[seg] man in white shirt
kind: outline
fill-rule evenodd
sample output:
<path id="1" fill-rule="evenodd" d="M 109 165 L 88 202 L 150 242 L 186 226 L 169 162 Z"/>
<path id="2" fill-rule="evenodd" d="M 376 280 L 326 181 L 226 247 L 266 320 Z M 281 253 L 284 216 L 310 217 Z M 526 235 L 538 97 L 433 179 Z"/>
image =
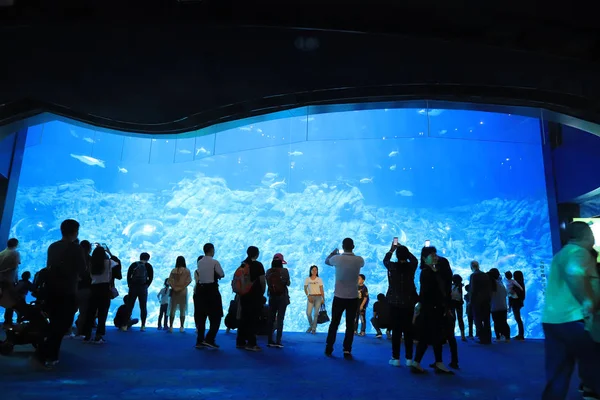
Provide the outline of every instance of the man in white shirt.
<path id="1" fill-rule="evenodd" d="M 6 249 L 0 252 L 0 297 L 4 297 L 2 304 L 7 305 L 16 301 L 16 294 L 14 287 L 18 280 L 18 267 L 21 262 L 20 255 L 17 249 L 19 241 L 15 238 L 12 238 L 8 240 Z M 10 305 L 5 309 L 4 320 L 4 324 L 11 325 L 12 323 L 14 312 Z"/>
<path id="2" fill-rule="evenodd" d="M 342 246 L 344 251 L 341 255 L 337 248 L 325 259 L 325 264 L 335 267 L 335 289 L 332 307 L 332 314 L 327 339 L 325 354 L 329 357 L 333 352 L 333 347 L 335 343 L 337 332 L 342 316 L 345 311 L 346 317 L 346 327 L 345 336 L 343 344 L 344 356 L 351 356 L 352 345 L 353 341 L 355 328 L 354 321 L 359 304 L 358 295 L 358 278 L 361 269 L 364 265 L 364 259 L 354 254 L 354 243 L 352 239 L 348 238 L 343 240 Z"/>
<path id="3" fill-rule="evenodd" d="M 199 348 L 205 347 L 216 348 L 220 347 L 214 342 L 223 316 L 222 300 L 218 286 L 218 281 L 224 277 L 224 272 L 219 262 L 213 258 L 215 253 L 214 244 L 206 243 L 203 248 L 205 255 L 197 260 L 197 269 L 194 274 L 194 279 L 196 283 L 194 294 L 194 314 L 197 331 L 197 340 L 196 347 Z M 205 327 L 207 318 L 211 326 L 205 337 Z"/>
<path id="4" fill-rule="evenodd" d="M 594 260 L 590 254 L 595 240 L 592 231 L 585 222 L 573 222 L 565 229 L 570 241 L 554 256 L 548 276 L 542 320 L 545 337 L 545 365 L 547 381 L 542 398 L 544 400 L 559 400 L 567 398 L 571 376 L 577 361 L 584 388 L 584 398 L 596 399 L 600 390 L 600 344 L 595 342 L 585 328 L 584 320 L 597 312 L 600 304 L 600 283 Z"/>

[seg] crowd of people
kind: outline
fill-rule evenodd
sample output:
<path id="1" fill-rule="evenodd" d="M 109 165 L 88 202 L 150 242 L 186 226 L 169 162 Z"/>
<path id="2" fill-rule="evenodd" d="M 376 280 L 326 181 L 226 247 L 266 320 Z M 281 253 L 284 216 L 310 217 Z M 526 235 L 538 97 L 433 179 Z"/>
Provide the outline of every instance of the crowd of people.
<path id="1" fill-rule="evenodd" d="M 512 339 L 524 340 L 524 329 L 520 314 L 525 298 L 525 283 L 521 271 L 500 273 L 495 267 L 484 273 L 477 261 L 472 261 L 469 283 L 463 287 L 463 278 L 453 272 L 448 260 L 438 255 L 435 246 L 422 247 L 419 260 L 406 247 L 394 241 L 382 262 L 388 272 L 388 291 L 378 294 L 371 321 L 379 338 L 383 336 L 382 328 L 391 339 L 392 355 L 389 365 L 400 366 L 401 342 L 405 344 L 404 363 L 415 373 L 425 373 L 422 362 L 428 348 L 433 347 L 434 361 L 430 366 L 436 373 L 453 374 L 452 369 L 459 369 L 455 327 L 457 322 L 463 342 L 473 335 L 473 324 L 479 344 L 492 344 L 492 321 L 497 342 L 511 341 L 508 313 L 512 311 L 519 333 Z M 103 344 L 106 333 L 106 321 L 111 300 L 119 296 L 114 281 L 121 279 L 121 261 L 104 245 L 78 240 L 79 224 L 72 219 L 61 224 L 62 240 L 49 245 L 47 267 L 37 273 L 33 283 L 29 271 L 16 278 L 20 259 L 17 239 L 10 239 L 7 248 L 0 253 L 0 299 L 6 299 L 9 291 L 17 300 L 14 309 L 19 312 L 18 306 L 29 291 L 34 292 L 49 317 L 50 323 L 43 341 L 36 349 L 34 360 L 48 368 L 58 363 L 62 339 L 70 329 L 78 310 L 79 314 L 75 325 L 84 342 Z M 579 364 L 580 386 L 585 398 L 593 399 L 600 390 L 597 365 L 600 334 L 600 283 L 592 230 L 585 223 L 573 223 L 566 228 L 571 241 L 554 257 L 549 274 L 543 320 L 546 343 L 546 367 L 548 380 L 543 399 L 565 399 L 575 362 Z M 270 269 L 265 270 L 257 247 L 249 246 L 246 258 L 234 272 L 231 283 L 235 297 L 230 307 L 237 330 L 236 347 L 250 351 L 261 351 L 256 339 L 263 308 L 268 307 L 268 347 L 283 348 L 282 337 L 286 310 L 289 303 L 290 276 L 283 254 L 274 254 Z M 177 310 L 182 331 L 185 321 L 189 286 L 194 282 L 193 299 L 198 348 L 219 348 L 215 340 L 224 314 L 219 284 L 226 274 L 215 256 L 215 246 L 207 242 L 203 248 L 204 254 L 196 259 L 196 269 L 192 275 L 184 257 L 180 256 L 158 295 L 160 303 L 159 328 L 171 333 Z M 345 313 L 346 324 L 342 348 L 345 357 L 351 357 L 354 335 L 364 336 L 366 331 L 366 310 L 369 304 L 369 293 L 361 270 L 365 264 L 364 258 L 354 254 L 354 241 L 348 237 L 342 241 L 343 253 L 336 249 L 326 258 L 325 264 L 335 269 L 335 285 L 331 308 L 331 319 L 325 346 L 325 355 L 333 355 L 338 328 Z M 148 288 L 155 279 L 149 253 L 142 253 L 139 260 L 130 265 L 126 275 L 128 292 L 114 319 L 115 326 L 123 331 L 140 322 L 130 316 L 137 301 L 140 308 L 141 331 L 146 330 Z M 312 265 L 304 282 L 307 305 L 308 333 L 315 333 L 319 314 L 325 303 L 325 292 L 318 266 Z M 451 360 L 447 367 L 443 361 L 443 344 L 449 345 Z M 6 307 L 5 323 L 12 323 L 14 307 Z M 418 291 L 415 282 L 416 268 L 420 268 L 420 287 Z M 464 322 L 464 310 L 467 316 L 468 337 Z"/>

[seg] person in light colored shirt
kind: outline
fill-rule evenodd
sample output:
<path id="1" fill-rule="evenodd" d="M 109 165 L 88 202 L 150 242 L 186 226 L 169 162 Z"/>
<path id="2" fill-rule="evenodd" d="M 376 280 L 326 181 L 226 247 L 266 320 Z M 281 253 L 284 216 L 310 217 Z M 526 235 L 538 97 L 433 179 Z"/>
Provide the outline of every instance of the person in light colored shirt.
<path id="1" fill-rule="evenodd" d="M 600 305 L 600 285 L 598 273 L 591 253 L 594 243 L 594 236 L 589 226 L 583 222 L 573 222 L 567 226 L 566 231 L 569 241 L 553 258 L 547 281 L 542 320 L 545 337 L 545 353 L 546 385 L 542 396 L 542 400 L 561 400 L 567 397 L 572 373 L 577 361 L 584 389 L 584 398 L 599 398 L 600 390 L 600 344 L 594 341 L 585 327 L 585 320 L 597 313 Z"/>
<path id="2" fill-rule="evenodd" d="M 307 297 L 307 308 L 306 312 L 309 324 L 309 327 L 305 333 L 310 333 L 315 334 L 316 332 L 318 321 L 318 315 L 322 304 L 324 304 L 324 287 L 322 279 L 319 276 L 319 271 L 318 266 L 314 265 L 310 267 L 309 273 L 309 277 L 306 278 L 304 284 L 304 290 Z"/>
<path id="3" fill-rule="evenodd" d="M 215 250 L 213 243 L 206 243 L 203 248 L 205 255 L 197 260 L 197 269 L 194 273 L 194 279 L 196 283 L 194 294 L 194 316 L 196 324 L 197 334 L 196 348 L 206 347 L 215 349 L 219 347 L 215 342 L 216 337 L 223 315 L 222 297 L 219 291 L 218 281 L 225 276 L 224 272 L 219 262 L 214 258 Z M 207 318 L 210 324 L 208 333 L 205 335 Z"/>
<path id="4" fill-rule="evenodd" d="M 21 262 L 20 255 L 17 249 L 19 241 L 15 238 L 10 238 L 7 243 L 7 248 L 0 253 L 0 296 L 5 291 L 8 295 L 4 296 L 11 299 L 6 303 L 11 303 L 16 302 L 18 295 L 15 290 L 15 285 L 17 281 L 18 273 L 18 267 Z M 10 307 L 5 307 L 4 324 L 8 325 L 12 325 L 13 321 L 14 310 Z"/>
<path id="5" fill-rule="evenodd" d="M 346 318 L 346 328 L 343 349 L 345 356 L 351 356 L 352 347 L 354 335 L 354 320 L 359 306 L 358 297 L 358 278 L 361 270 L 365 263 L 363 258 L 354 254 L 353 251 L 355 247 L 352 238 L 345 238 L 342 243 L 343 253 L 340 254 L 337 248 L 325 259 L 325 264 L 335 267 L 335 286 L 331 320 L 328 333 L 325 354 L 329 357 L 333 352 L 333 347 L 335 343 L 338 328 L 341 321 L 341 317 L 345 312 Z"/>

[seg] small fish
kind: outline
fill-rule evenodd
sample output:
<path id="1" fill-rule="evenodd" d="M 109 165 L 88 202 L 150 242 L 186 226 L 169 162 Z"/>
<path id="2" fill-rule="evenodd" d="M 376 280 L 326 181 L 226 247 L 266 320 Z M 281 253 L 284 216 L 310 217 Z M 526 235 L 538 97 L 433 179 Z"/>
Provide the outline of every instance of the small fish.
<path id="1" fill-rule="evenodd" d="M 89 143 L 93 144 L 96 142 L 91 138 L 87 137 L 86 136 L 83 140 Z"/>
<path id="2" fill-rule="evenodd" d="M 273 179 L 277 177 L 279 175 L 276 173 L 269 172 L 264 175 L 264 178 L 269 179 Z"/>
<path id="3" fill-rule="evenodd" d="M 243 127 L 239 128 L 239 130 L 250 132 L 248 131 L 252 131 L 252 127 L 253 129 L 252 124 L 251 126 Z"/>
<path id="4" fill-rule="evenodd" d="M 140 187 L 140 185 L 136 183 L 132 183 L 134 184 L 132 185 L 134 189 L 136 189 Z"/>
<path id="5" fill-rule="evenodd" d="M 364 179 L 360 179 L 360 183 L 363 184 L 371 183 L 373 182 L 373 178 L 362 178 Z"/>
<path id="6" fill-rule="evenodd" d="M 196 156 L 198 156 L 200 154 L 206 154 L 206 155 L 210 154 L 210 151 L 207 150 L 203 147 L 201 147 L 196 150 Z"/>
<path id="7" fill-rule="evenodd" d="M 257 131 L 259 133 L 263 133 L 262 129 L 258 128 Z"/>
<path id="8" fill-rule="evenodd" d="M 184 154 L 192 154 L 192 152 L 190 150 L 186 149 L 183 149 L 179 150 L 179 153 Z"/>
<path id="9" fill-rule="evenodd" d="M 98 166 L 102 168 L 106 168 L 105 167 L 104 161 L 91 157 L 72 154 L 70 154 L 70 156 L 88 165 L 93 166 Z"/>
<path id="10" fill-rule="evenodd" d="M 80 138 L 79 137 L 76 132 L 72 129 L 71 128 L 70 133 L 71 135 L 76 138 Z"/>
<path id="11" fill-rule="evenodd" d="M 419 115 L 424 115 L 433 116 L 431 117 L 439 116 L 443 111 L 444 110 L 436 109 L 428 109 L 430 110 L 425 109 L 421 109 L 417 111 Z"/>
<path id="12" fill-rule="evenodd" d="M 269 186 L 272 189 L 276 189 L 281 187 L 286 186 L 285 177 L 282 181 L 276 182 L 275 182 Z"/>
<path id="13" fill-rule="evenodd" d="M 439 133 L 441 135 L 443 135 L 447 133 L 447 130 L 443 129 L 445 130 L 440 130 Z"/>
<path id="14" fill-rule="evenodd" d="M 407 190 L 403 190 L 399 191 L 396 191 L 395 194 L 398 195 L 405 197 L 412 197 L 413 195 L 413 193 L 411 191 Z"/>
<path id="15" fill-rule="evenodd" d="M 376 163 L 375 168 L 380 169 L 382 169 L 382 166 L 378 164 L 377 165 Z"/>
<path id="16" fill-rule="evenodd" d="M 390 168 L 389 169 L 393 171 L 396 170 L 397 167 L 395 163 L 394 165 L 390 166 Z"/>
<path id="17" fill-rule="evenodd" d="M 128 171 L 127 169 L 122 167 L 118 167 L 119 172 L 124 173 L 124 174 L 129 172 Z"/>
<path id="18" fill-rule="evenodd" d="M 299 151 L 295 151 L 293 152 L 288 152 L 289 156 L 302 156 L 303 154 L 303 153 Z"/>
<path id="19" fill-rule="evenodd" d="M 390 152 L 388 156 L 390 157 L 394 157 L 398 155 L 400 153 L 397 151 L 394 151 Z"/>

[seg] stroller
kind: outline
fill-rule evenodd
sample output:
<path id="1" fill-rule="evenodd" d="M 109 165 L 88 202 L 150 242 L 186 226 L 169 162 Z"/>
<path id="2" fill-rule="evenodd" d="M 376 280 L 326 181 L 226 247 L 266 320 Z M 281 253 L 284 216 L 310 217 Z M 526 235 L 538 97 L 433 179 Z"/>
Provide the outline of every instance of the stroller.
<path id="1" fill-rule="evenodd" d="M 49 324 L 48 316 L 44 312 L 40 304 L 35 301 L 28 305 L 24 300 L 9 301 L 13 304 L 7 304 L 9 298 L 16 298 L 8 295 L 5 290 L 5 296 L 2 296 L 2 306 L 13 308 L 17 313 L 17 324 L 9 327 L 4 328 L 6 336 L 4 341 L 0 340 L 0 354 L 7 356 L 13 353 L 15 345 L 22 345 L 31 344 L 36 349 L 44 340 Z"/>

